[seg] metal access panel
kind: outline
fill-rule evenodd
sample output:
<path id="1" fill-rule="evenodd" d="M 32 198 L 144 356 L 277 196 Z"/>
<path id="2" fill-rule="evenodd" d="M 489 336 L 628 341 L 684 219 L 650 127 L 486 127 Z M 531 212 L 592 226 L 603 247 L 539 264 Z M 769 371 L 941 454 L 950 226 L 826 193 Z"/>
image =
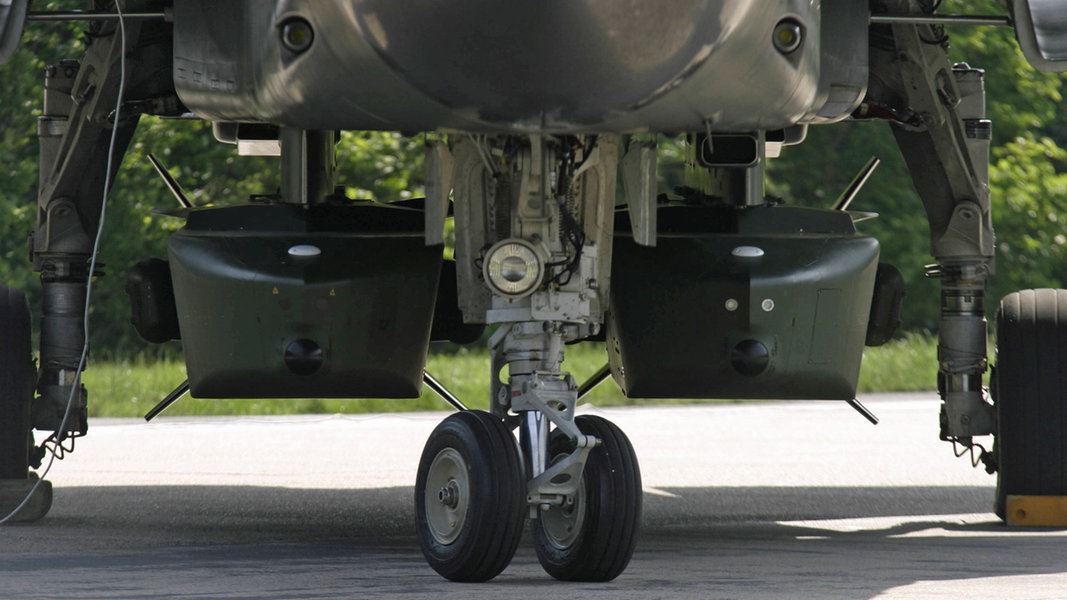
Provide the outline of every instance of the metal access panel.
<path id="1" fill-rule="evenodd" d="M 742 209 L 697 207 L 660 208 L 657 247 L 638 246 L 629 235 L 629 224 L 617 223 L 607 343 L 613 377 L 627 396 L 653 398 L 854 399 L 880 249 L 876 240 L 856 233 L 850 216 L 843 212 L 777 206 Z"/>
<path id="2" fill-rule="evenodd" d="M 192 211 L 185 227 L 170 238 L 169 249 L 174 291 L 192 396 L 215 398 L 354 397 L 402 398 L 419 396 L 442 259 L 441 246 L 424 246 L 422 212 L 381 206 L 314 205 L 247 205 Z"/>
<path id="3" fill-rule="evenodd" d="M 799 123 L 844 119 L 863 98 L 867 80 L 867 4 L 853 1 L 739 0 L 508 2 L 485 0 L 398 2 L 391 0 L 184 0 L 174 4 L 174 70 L 176 91 L 190 111 L 213 121 L 268 122 L 310 129 L 456 130 L 507 133 L 534 132 L 610 132 L 703 130 L 711 125 L 718 131 L 773 130 Z"/>

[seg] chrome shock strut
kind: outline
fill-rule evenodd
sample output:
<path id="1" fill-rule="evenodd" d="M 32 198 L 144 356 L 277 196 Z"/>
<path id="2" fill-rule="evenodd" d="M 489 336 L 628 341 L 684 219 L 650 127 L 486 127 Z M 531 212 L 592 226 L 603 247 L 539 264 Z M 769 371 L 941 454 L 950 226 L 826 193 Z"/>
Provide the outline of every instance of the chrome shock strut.
<path id="1" fill-rule="evenodd" d="M 489 342 L 492 358 L 491 411 L 499 417 L 518 422 L 527 471 L 527 498 L 534 516 L 540 507 L 561 504 L 577 492 L 587 455 L 597 442 L 595 437 L 583 435 L 573 420 L 579 391 L 572 375 L 562 370 L 565 344 L 598 333 L 606 304 L 618 153 L 616 135 L 596 138 L 561 138 L 533 135 L 523 139 L 508 138 L 507 151 L 493 152 L 493 148 L 456 149 L 458 164 L 464 164 L 464 153 L 474 158 L 459 173 L 475 172 L 479 177 L 492 170 L 497 186 L 484 186 L 474 177 L 459 182 L 460 189 L 492 189 L 485 199 L 486 211 L 478 215 L 457 215 L 457 219 L 469 219 L 466 230 L 489 231 L 482 239 L 457 241 L 457 252 L 481 242 L 480 277 L 491 294 L 485 303 L 485 323 L 500 325 Z M 575 447 L 567 456 L 549 457 L 549 432 L 553 427 L 571 439 Z M 472 312 L 478 308 L 476 299 L 468 301 Z M 503 157 L 495 164 L 485 159 L 491 156 Z"/>

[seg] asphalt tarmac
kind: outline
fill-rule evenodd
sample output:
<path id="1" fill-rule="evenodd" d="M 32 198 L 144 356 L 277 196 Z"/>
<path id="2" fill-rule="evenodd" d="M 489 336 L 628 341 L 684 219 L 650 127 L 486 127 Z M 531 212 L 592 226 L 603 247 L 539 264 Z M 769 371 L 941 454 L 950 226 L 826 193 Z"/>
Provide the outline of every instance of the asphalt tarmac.
<path id="1" fill-rule="evenodd" d="M 424 564 L 413 531 L 413 483 L 419 455 L 429 432 L 447 413 L 221 419 L 158 418 L 150 424 L 137 421 L 96 421 L 68 458 L 56 463 L 48 477 L 56 488 L 52 512 L 37 524 L 0 526 L 0 598 L 492 598 L 550 595 L 596 598 L 1009 598 L 1067 598 L 1067 530 L 1005 528 L 991 512 L 994 480 L 937 439 L 938 401 L 933 393 L 860 398 L 882 421 L 874 427 L 841 402 L 805 402 L 605 409 L 584 408 L 613 420 L 627 432 L 640 459 L 645 488 L 644 529 L 629 570 L 610 584 L 557 583 L 543 572 L 530 545 L 524 542 L 511 566 L 491 583 L 457 584 L 443 580 Z"/>

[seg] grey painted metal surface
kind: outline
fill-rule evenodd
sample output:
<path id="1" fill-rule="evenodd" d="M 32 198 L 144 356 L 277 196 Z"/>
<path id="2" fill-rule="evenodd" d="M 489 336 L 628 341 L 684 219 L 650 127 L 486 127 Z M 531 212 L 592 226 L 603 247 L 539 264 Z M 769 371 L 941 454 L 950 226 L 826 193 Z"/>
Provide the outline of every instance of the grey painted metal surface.
<path id="1" fill-rule="evenodd" d="M 1018 0 L 1010 4 L 1016 26 L 1016 33 L 1023 53 L 1031 64 L 1042 71 L 1057 72 L 1067 70 L 1067 2 L 1060 0 Z"/>
<path id="2" fill-rule="evenodd" d="M 704 130 L 706 122 L 721 130 L 777 129 L 802 121 L 839 120 L 855 109 L 866 87 L 866 6 L 859 3 L 786 1 L 770 3 L 747 0 L 674 0 L 644 4 L 597 0 L 508 3 L 480 0 L 441 2 L 341 1 L 215 2 L 200 0 L 175 4 L 175 85 L 184 102 L 197 114 L 213 120 L 263 120 L 312 129 L 368 129 L 498 131 L 604 132 Z M 848 34 L 820 29 L 824 22 L 833 27 L 859 25 Z M 783 27 L 796 33 L 783 44 L 774 36 Z"/>

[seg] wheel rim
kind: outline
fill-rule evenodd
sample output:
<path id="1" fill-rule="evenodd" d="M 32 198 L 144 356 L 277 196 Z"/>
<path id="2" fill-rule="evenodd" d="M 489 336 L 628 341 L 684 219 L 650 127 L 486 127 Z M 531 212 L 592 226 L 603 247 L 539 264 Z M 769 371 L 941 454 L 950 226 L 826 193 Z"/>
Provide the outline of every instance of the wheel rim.
<path id="1" fill-rule="evenodd" d="M 467 460 L 454 448 L 445 448 L 436 455 L 427 473 L 424 502 L 426 509 L 426 518 L 429 531 L 437 542 L 444 545 L 452 544 L 463 530 L 469 509 L 470 489 Z"/>
<path id="2" fill-rule="evenodd" d="M 547 541 L 557 549 L 565 550 L 573 546 L 580 535 L 585 522 L 587 497 L 585 481 L 583 477 L 575 494 L 565 498 L 562 506 L 554 506 L 541 513 L 542 527 Z"/>

